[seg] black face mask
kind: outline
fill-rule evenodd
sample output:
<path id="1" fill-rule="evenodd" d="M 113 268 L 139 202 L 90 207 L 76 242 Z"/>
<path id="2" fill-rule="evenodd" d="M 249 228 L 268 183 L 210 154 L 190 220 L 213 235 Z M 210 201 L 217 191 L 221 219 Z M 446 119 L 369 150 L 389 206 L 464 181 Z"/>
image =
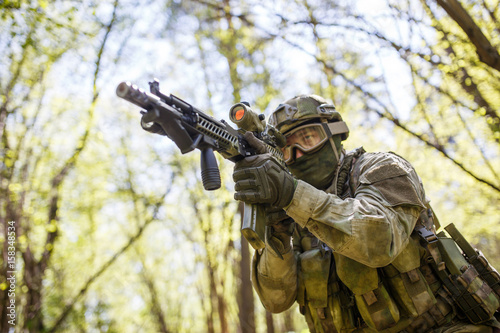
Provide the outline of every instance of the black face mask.
<path id="1" fill-rule="evenodd" d="M 317 188 L 322 190 L 328 188 L 331 184 L 335 176 L 336 169 L 339 162 L 331 145 L 330 142 L 326 142 L 324 146 L 318 151 L 314 153 L 304 155 L 296 159 L 295 163 L 288 166 L 291 173 L 299 179 L 304 181 Z M 340 140 L 334 140 L 338 152 L 340 152 Z"/>

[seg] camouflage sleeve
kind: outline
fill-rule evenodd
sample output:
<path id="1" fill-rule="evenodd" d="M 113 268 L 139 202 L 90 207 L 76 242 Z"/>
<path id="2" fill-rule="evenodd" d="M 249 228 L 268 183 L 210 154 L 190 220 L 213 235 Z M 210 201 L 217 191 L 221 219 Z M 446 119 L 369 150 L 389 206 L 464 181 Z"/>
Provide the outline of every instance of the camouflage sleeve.
<path id="1" fill-rule="evenodd" d="M 419 178 L 409 163 L 396 155 L 387 153 L 370 154 L 366 152 L 359 160 L 353 168 L 357 180 L 353 186 L 353 198 L 341 199 L 337 196 L 317 189 L 303 181 L 299 181 L 297 188 L 291 203 L 285 210 L 301 227 L 306 227 L 318 238 L 328 245 L 334 251 L 370 267 L 382 267 L 388 265 L 402 250 L 406 245 L 418 218 L 425 205 L 425 194 Z"/>
<path id="2" fill-rule="evenodd" d="M 252 283 L 262 303 L 267 310 L 273 313 L 283 312 L 292 306 L 295 300 L 297 291 L 297 265 L 296 258 L 291 248 L 284 253 L 282 251 L 283 259 L 279 258 L 274 252 L 267 247 L 262 251 L 255 251 L 252 266 Z"/>

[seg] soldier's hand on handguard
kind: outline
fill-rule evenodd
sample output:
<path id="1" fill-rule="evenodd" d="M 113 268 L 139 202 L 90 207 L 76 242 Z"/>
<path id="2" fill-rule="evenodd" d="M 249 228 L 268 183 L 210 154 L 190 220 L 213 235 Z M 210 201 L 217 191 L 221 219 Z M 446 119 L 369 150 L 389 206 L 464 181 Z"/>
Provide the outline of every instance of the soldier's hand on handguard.
<path id="1" fill-rule="evenodd" d="M 294 177 L 269 153 L 265 153 L 265 147 L 260 140 L 254 137 L 251 132 L 246 132 L 245 137 L 250 145 L 256 149 L 259 154 L 247 157 L 235 164 L 233 175 L 233 179 L 235 182 L 235 192 L 234 199 L 242 201 L 252 204 L 269 204 L 275 207 L 280 208 L 286 207 L 292 200 L 296 185 Z"/>

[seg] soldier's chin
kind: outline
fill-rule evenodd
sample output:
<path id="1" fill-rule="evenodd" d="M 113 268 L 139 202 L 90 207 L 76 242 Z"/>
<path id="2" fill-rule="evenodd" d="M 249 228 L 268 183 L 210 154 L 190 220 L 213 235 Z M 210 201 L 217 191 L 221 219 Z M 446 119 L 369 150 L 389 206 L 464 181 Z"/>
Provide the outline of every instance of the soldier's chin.
<path id="1" fill-rule="evenodd" d="M 319 179 L 318 174 L 312 174 L 308 175 L 305 175 L 302 180 L 320 190 L 323 190 L 329 187 L 333 178 L 329 175 L 324 175 L 320 178 Z"/>
<path id="2" fill-rule="evenodd" d="M 333 180 L 335 171 L 335 157 L 331 158 L 330 154 L 315 153 L 310 155 L 304 155 L 296 159 L 295 163 L 289 167 L 290 170 L 297 178 L 306 182 L 318 189 L 324 189 L 328 188 Z"/>

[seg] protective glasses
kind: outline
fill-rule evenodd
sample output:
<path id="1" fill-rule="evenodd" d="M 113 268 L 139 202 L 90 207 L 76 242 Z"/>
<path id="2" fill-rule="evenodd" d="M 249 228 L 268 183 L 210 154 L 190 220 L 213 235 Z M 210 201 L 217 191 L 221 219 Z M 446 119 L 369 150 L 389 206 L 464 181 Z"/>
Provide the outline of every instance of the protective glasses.
<path id="1" fill-rule="evenodd" d="M 298 149 L 307 154 L 318 151 L 332 136 L 345 133 L 348 133 L 348 127 L 344 121 L 336 121 L 338 122 L 326 123 L 313 123 L 300 126 L 290 131 L 285 134 L 286 140 L 286 146 L 282 148 L 284 159 L 287 165 L 289 165 L 296 161 L 296 150 Z"/>
<path id="2" fill-rule="evenodd" d="M 291 131 L 285 135 L 287 140 L 286 146 L 282 148 L 286 164 L 291 164 L 295 161 L 296 149 L 300 149 L 304 153 L 311 153 L 320 149 L 329 138 L 322 124 L 309 124 L 307 125 L 301 126 Z"/>

